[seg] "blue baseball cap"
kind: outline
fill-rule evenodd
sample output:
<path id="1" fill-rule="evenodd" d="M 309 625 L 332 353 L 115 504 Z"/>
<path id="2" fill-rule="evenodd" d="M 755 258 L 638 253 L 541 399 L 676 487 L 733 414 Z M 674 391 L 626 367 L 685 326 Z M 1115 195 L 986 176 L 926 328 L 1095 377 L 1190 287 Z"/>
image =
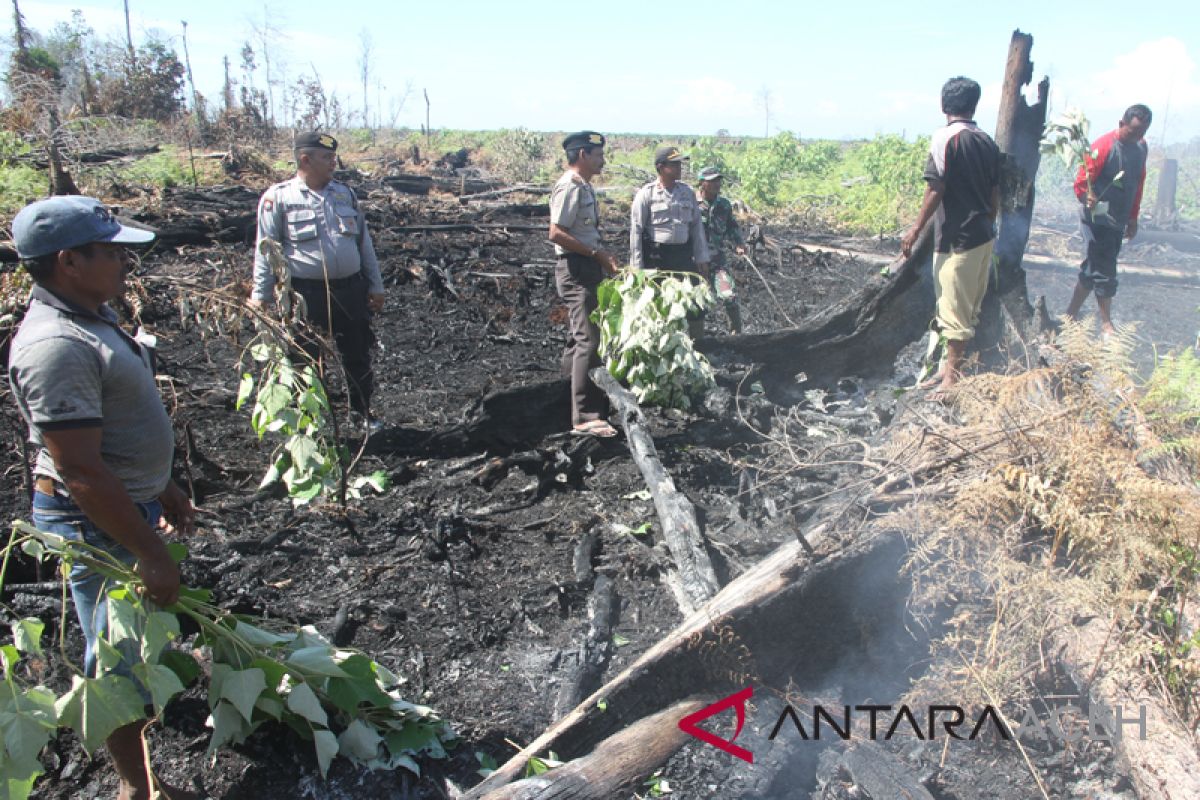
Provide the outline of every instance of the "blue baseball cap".
<path id="1" fill-rule="evenodd" d="M 18 212 L 12 223 L 13 240 L 20 258 L 31 259 L 96 242 L 109 242 L 125 244 L 137 244 L 151 242 L 155 237 L 154 232 L 125 226 L 118 222 L 107 207 L 94 198 L 79 196 L 58 196 L 32 203 Z"/>

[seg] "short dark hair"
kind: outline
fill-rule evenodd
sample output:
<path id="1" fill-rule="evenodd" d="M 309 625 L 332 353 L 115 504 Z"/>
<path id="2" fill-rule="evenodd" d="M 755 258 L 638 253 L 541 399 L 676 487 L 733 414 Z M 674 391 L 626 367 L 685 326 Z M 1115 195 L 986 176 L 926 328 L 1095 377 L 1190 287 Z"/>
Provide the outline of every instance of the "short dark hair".
<path id="1" fill-rule="evenodd" d="M 1141 104 L 1134 104 L 1125 110 L 1121 121 L 1128 125 L 1135 117 L 1149 126 L 1152 120 L 1152 113 L 1148 106 Z"/>
<path id="2" fill-rule="evenodd" d="M 30 259 L 25 259 L 21 262 L 23 267 L 28 273 L 33 281 L 40 285 L 44 285 L 50 281 L 53 275 L 54 268 L 57 263 L 60 250 Z M 70 249 L 81 253 L 89 257 L 94 255 L 94 243 L 87 243 Z"/>
<path id="3" fill-rule="evenodd" d="M 959 75 L 947 81 L 942 88 L 941 99 L 942 113 L 958 116 L 973 116 L 981 95 L 981 86 L 975 81 Z"/>
<path id="4" fill-rule="evenodd" d="M 586 153 L 590 155 L 593 150 L 604 147 L 602 145 L 591 145 L 583 147 L 571 148 L 565 151 L 568 165 L 573 165 L 577 163 L 582 154 Z"/>

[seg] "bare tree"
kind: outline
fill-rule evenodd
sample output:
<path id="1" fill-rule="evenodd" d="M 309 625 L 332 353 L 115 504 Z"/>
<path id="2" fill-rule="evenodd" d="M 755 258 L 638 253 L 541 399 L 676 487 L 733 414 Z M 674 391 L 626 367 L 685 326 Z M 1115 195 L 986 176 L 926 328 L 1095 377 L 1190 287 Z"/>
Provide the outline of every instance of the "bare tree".
<path id="1" fill-rule="evenodd" d="M 761 107 L 764 117 L 764 138 L 769 138 L 770 122 L 770 108 L 772 97 L 771 91 L 767 85 L 763 84 L 756 96 L 756 102 Z"/>
<path id="2" fill-rule="evenodd" d="M 389 102 L 390 118 L 388 127 L 392 129 L 396 128 L 398 119 L 404 108 L 408 99 L 413 91 L 413 79 L 408 79 L 405 84 L 402 95 L 391 95 Z"/>
<path id="3" fill-rule="evenodd" d="M 29 34 L 27 29 L 26 29 L 23 16 L 19 9 L 18 0 L 12 0 L 14 15 L 14 38 L 19 56 L 24 57 L 27 52 L 29 41 Z"/>
<path id="4" fill-rule="evenodd" d="M 364 128 L 370 128 L 368 97 L 369 78 L 372 64 L 373 50 L 372 38 L 368 29 L 364 27 L 359 34 L 360 46 L 359 67 L 363 93 L 363 105 L 362 116 Z"/>
<path id="5" fill-rule="evenodd" d="M 126 34 L 127 39 L 126 42 L 128 56 L 131 62 L 135 59 L 135 51 L 132 38 L 130 19 L 129 0 L 124 0 L 124 14 Z"/>
<path id="6" fill-rule="evenodd" d="M 271 123 L 275 123 L 274 88 L 279 82 L 279 78 L 273 71 L 273 62 L 277 68 L 278 55 L 276 48 L 283 38 L 282 15 L 268 4 L 264 3 L 262 9 L 262 21 L 251 20 L 250 25 L 258 46 L 258 53 L 261 58 L 264 71 L 265 91 L 268 118 Z"/>
<path id="7" fill-rule="evenodd" d="M 224 110 L 227 112 L 233 109 L 236 101 L 234 93 L 233 84 L 230 74 L 230 61 L 226 54 L 223 58 L 224 72 L 224 80 L 222 90 L 222 98 L 224 106 Z"/>

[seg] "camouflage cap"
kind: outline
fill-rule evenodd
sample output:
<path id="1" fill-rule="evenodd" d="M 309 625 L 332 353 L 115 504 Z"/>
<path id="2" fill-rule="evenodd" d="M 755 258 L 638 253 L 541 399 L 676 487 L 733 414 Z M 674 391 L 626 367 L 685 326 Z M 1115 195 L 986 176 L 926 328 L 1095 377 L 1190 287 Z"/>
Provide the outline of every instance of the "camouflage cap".
<path id="1" fill-rule="evenodd" d="M 722 178 L 722 174 L 719 168 L 715 166 L 708 166 L 699 171 L 697 176 L 700 182 Z"/>
<path id="2" fill-rule="evenodd" d="M 670 162 L 680 162 L 690 159 L 687 155 L 683 153 L 675 146 L 662 146 L 656 149 L 654 162 L 656 166 Z"/>

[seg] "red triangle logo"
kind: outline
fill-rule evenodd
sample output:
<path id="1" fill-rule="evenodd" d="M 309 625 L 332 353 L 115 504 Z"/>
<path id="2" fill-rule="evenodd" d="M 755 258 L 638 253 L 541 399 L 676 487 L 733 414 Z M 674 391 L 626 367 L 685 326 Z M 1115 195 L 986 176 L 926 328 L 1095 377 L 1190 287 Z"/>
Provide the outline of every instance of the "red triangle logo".
<path id="1" fill-rule="evenodd" d="M 753 687 L 742 690 L 681 719 L 678 724 L 680 730 L 741 760 L 753 764 L 753 752 L 732 743 L 742 731 L 746 716 L 745 704 L 753 697 Z M 737 726 L 734 736 L 728 741 L 698 727 L 696 724 L 731 707 L 736 708 Z"/>

